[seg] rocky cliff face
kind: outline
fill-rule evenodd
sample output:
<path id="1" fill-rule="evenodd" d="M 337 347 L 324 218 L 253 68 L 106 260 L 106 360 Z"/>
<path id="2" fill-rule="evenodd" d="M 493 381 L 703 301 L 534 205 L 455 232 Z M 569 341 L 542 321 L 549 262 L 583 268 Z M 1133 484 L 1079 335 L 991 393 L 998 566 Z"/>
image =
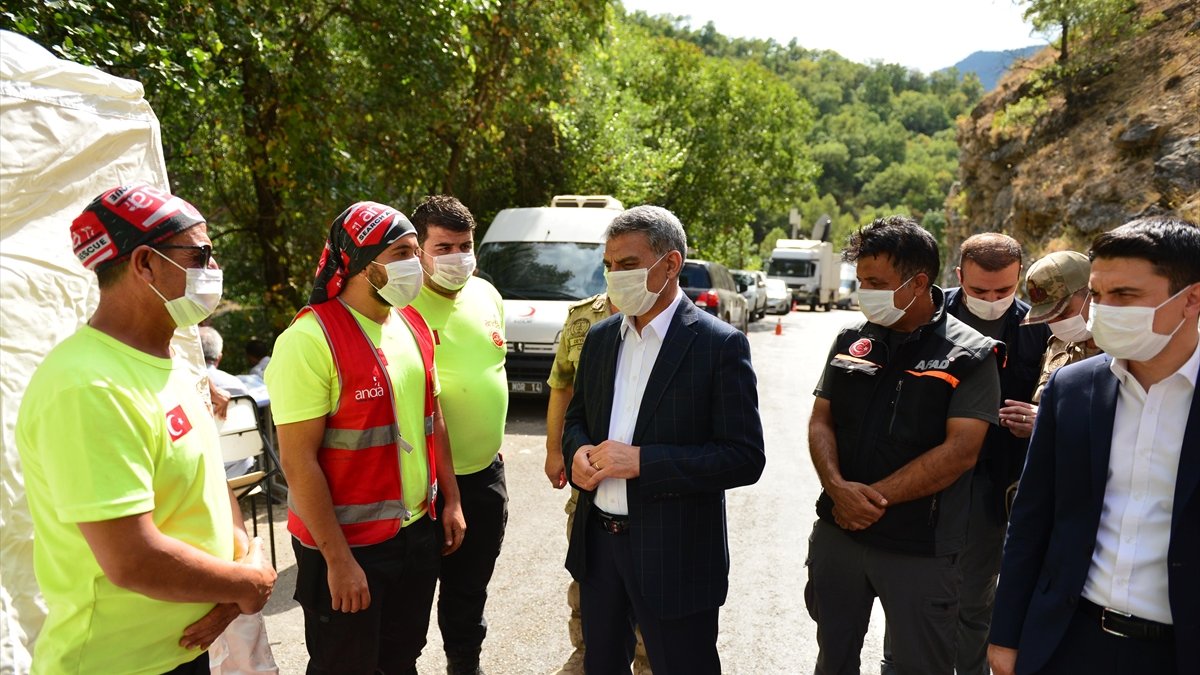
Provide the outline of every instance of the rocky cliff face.
<path id="1" fill-rule="evenodd" d="M 960 180 L 947 200 L 947 244 L 954 252 L 963 238 L 979 232 L 1005 232 L 1022 242 L 1030 261 L 1050 251 L 1066 249 L 1085 251 L 1094 234 L 1120 225 L 1138 216 L 1169 213 L 1200 223 L 1200 4 L 1192 0 L 1149 0 L 1138 8 L 1152 25 L 1122 44 L 1120 53 L 1089 77 L 1075 80 L 1069 95 L 1062 86 L 1039 90 L 1038 69 L 1052 63 L 1058 53 L 1050 47 L 1017 67 L 959 124 Z"/>

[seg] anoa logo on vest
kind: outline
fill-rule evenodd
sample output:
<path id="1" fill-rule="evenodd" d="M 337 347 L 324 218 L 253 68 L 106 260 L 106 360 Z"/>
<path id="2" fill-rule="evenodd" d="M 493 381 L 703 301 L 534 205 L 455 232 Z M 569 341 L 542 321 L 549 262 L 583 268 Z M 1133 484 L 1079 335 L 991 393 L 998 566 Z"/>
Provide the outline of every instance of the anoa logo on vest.
<path id="1" fill-rule="evenodd" d="M 935 370 L 933 369 L 943 370 L 949 367 L 950 363 L 950 359 L 944 359 L 940 360 L 936 359 L 930 359 L 928 360 L 923 360 L 917 363 L 914 369 L 919 371 L 926 370 Z"/>
<path id="2" fill-rule="evenodd" d="M 363 388 L 355 390 L 355 401 L 361 401 L 379 398 L 385 396 L 385 389 L 376 377 L 374 380 L 374 386 L 367 388 Z"/>

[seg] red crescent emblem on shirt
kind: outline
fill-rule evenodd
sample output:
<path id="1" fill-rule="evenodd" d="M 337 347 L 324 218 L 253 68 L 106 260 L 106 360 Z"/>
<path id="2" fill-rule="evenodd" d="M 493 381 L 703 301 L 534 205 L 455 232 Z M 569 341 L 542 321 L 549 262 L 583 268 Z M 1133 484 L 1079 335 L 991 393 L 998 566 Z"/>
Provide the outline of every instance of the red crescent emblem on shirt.
<path id="1" fill-rule="evenodd" d="M 504 340 L 498 331 L 493 330 L 491 334 L 491 338 L 494 344 L 498 347 L 504 347 Z"/>
<path id="2" fill-rule="evenodd" d="M 188 418 L 181 405 L 178 405 L 166 414 L 166 423 L 169 434 L 172 441 L 177 441 L 191 430 L 192 426 Z"/>
<path id="3" fill-rule="evenodd" d="M 848 350 L 851 355 L 858 358 L 861 358 L 869 354 L 872 349 L 872 344 L 870 339 L 866 338 L 862 338 L 853 343 Z"/>

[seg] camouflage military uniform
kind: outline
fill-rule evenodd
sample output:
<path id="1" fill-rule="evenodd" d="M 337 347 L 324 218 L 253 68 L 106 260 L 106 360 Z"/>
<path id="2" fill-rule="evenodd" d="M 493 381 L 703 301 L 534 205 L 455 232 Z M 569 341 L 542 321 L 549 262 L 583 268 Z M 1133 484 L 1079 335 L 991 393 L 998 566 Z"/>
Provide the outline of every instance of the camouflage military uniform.
<path id="1" fill-rule="evenodd" d="M 552 368 L 547 383 L 551 388 L 560 389 L 573 386 L 583 344 L 589 329 L 596 323 L 610 315 L 606 294 L 602 293 L 582 300 L 570 306 Z M 579 584 L 572 579 L 568 589 L 568 603 L 571 609 L 569 624 L 570 638 L 575 651 L 559 672 L 564 675 L 582 674 L 584 647 L 581 622 Z M 640 630 L 637 633 L 637 644 L 633 669 L 634 675 L 645 675 L 651 672 Z M 566 532 L 569 539 L 579 492 L 571 487 L 571 494 L 566 504 L 567 524 Z"/>
<path id="2" fill-rule="evenodd" d="M 1042 360 L 1041 373 L 1032 401 L 1036 406 L 1039 402 L 1042 393 L 1051 375 L 1058 369 L 1062 367 L 1102 353 L 1098 347 L 1093 348 L 1088 346 L 1086 342 L 1066 342 L 1056 337 L 1052 337 Z"/>

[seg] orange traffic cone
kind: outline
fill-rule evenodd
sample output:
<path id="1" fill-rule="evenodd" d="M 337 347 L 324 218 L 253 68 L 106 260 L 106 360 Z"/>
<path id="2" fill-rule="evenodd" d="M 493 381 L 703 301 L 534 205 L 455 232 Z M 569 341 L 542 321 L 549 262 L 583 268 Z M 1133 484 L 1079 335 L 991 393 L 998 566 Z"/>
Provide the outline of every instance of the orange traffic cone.
<path id="1" fill-rule="evenodd" d="M 775 335 L 782 335 L 782 327 L 781 318 L 777 319 L 777 324 L 774 331 Z"/>

